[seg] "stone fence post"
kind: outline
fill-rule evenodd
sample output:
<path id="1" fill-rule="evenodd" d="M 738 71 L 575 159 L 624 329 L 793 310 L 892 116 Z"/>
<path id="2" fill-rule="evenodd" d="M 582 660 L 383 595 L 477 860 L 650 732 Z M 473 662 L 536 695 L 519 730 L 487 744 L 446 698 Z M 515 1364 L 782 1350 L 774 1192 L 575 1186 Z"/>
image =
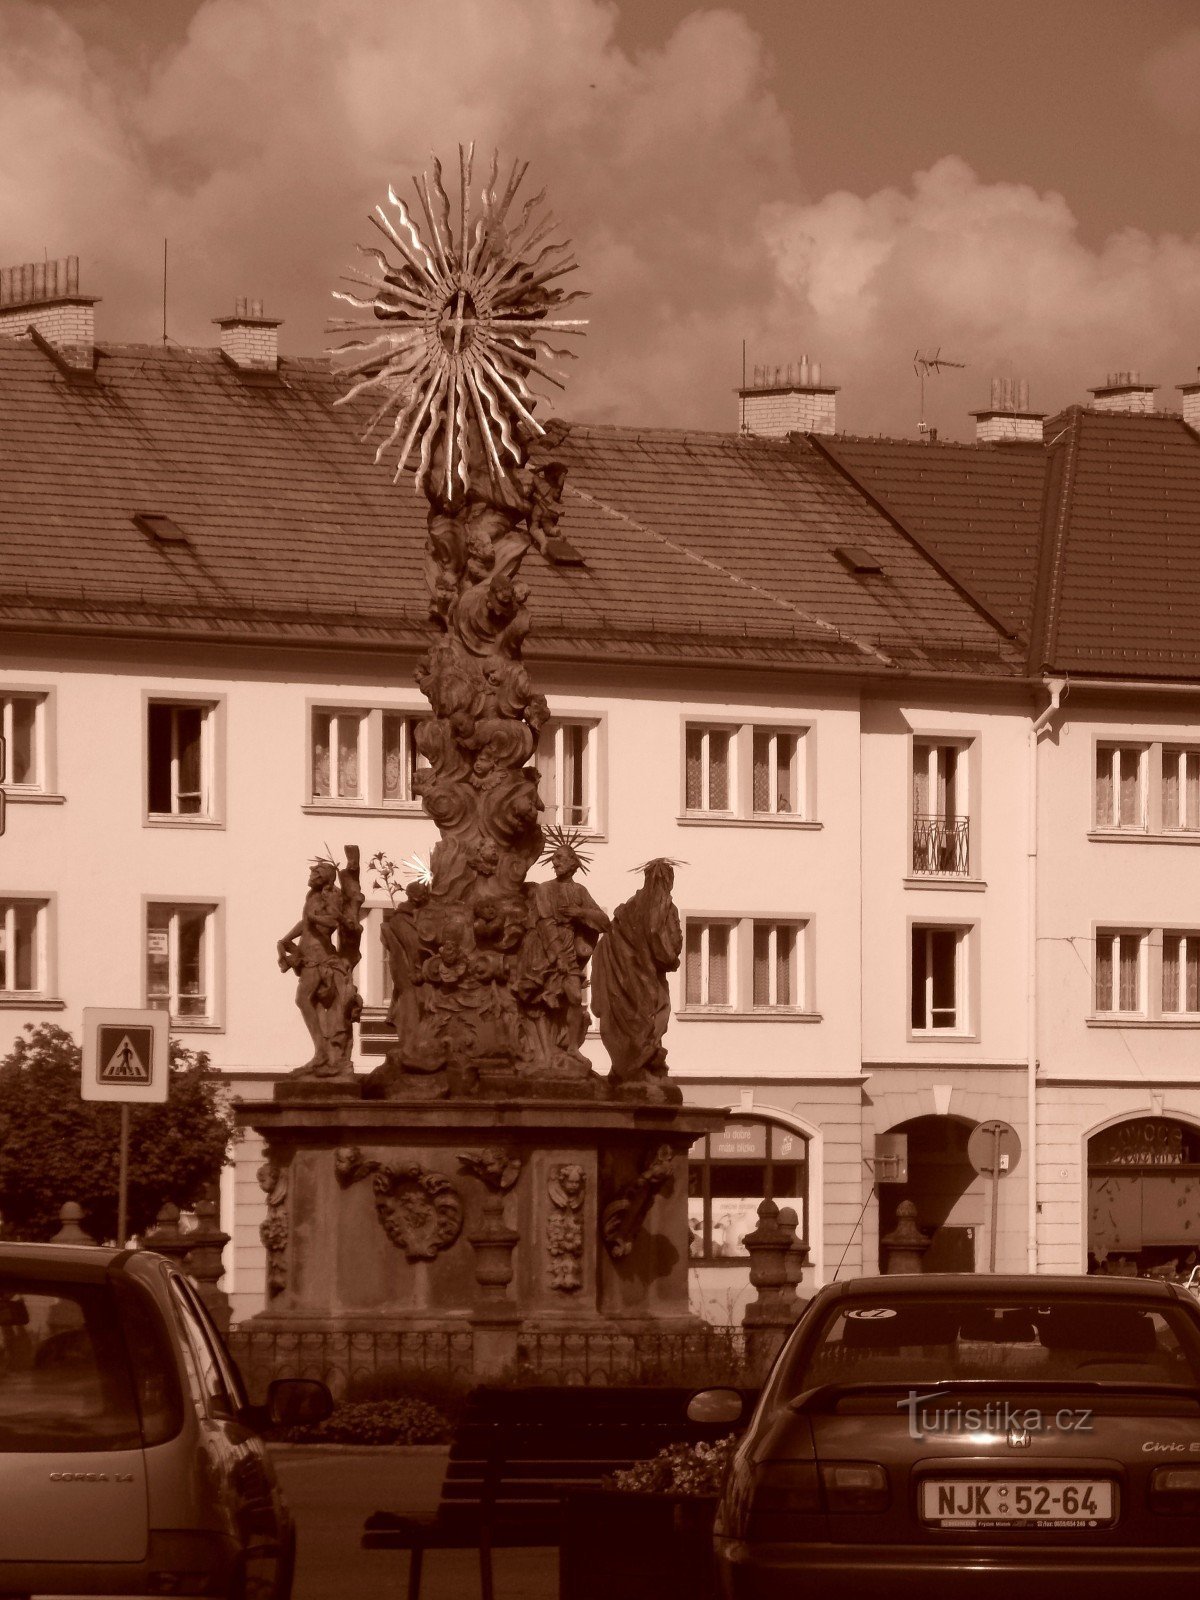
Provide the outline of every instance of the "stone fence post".
<path id="1" fill-rule="evenodd" d="M 183 1236 L 190 1248 L 184 1263 L 184 1269 L 194 1281 L 199 1296 L 222 1334 L 228 1334 L 231 1317 L 231 1310 L 228 1296 L 219 1286 L 223 1271 L 222 1253 L 231 1236 L 219 1228 L 217 1202 L 207 1190 L 204 1197 L 195 1203 L 194 1211 L 198 1227 Z"/>
<path id="2" fill-rule="evenodd" d="M 472 1365 L 474 1376 L 484 1380 L 498 1378 L 516 1367 L 521 1313 L 516 1304 L 508 1298 L 507 1289 L 514 1276 L 512 1256 L 520 1236 L 504 1224 L 504 1201 L 502 1193 L 492 1192 L 483 1202 L 480 1225 L 467 1239 L 475 1253 L 475 1279 L 480 1291 L 469 1320 L 473 1335 Z"/>
<path id="3" fill-rule="evenodd" d="M 59 1210 L 60 1229 L 52 1238 L 50 1242 L 61 1244 L 92 1246 L 97 1242 L 82 1229 L 81 1222 L 84 1215 L 83 1210 L 77 1203 L 68 1201 Z"/>
<path id="4" fill-rule="evenodd" d="M 896 1227 L 880 1241 L 887 1254 L 884 1269 L 885 1274 L 920 1273 L 923 1269 L 923 1257 L 932 1240 L 916 1224 L 917 1206 L 908 1198 L 898 1205 Z"/>
<path id="5" fill-rule="evenodd" d="M 748 1363 L 754 1371 L 764 1374 L 781 1347 L 801 1308 L 795 1293 L 807 1256 L 807 1249 L 796 1241 L 797 1216 L 789 1207 L 783 1214 L 773 1200 L 764 1199 L 757 1208 L 759 1220 L 757 1227 L 742 1240 L 751 1260 L 750 1285 L 757 1290 L 757 1299 L 747 1304 L 743 1315 Z"/>

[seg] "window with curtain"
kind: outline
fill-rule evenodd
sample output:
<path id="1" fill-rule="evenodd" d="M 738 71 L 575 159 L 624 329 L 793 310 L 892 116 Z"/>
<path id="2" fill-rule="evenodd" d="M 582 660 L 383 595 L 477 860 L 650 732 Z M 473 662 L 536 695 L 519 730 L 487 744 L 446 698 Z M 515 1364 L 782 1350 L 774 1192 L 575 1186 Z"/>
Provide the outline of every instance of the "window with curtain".
<path id="1" fill-rule="evenodd" d="M 1098 828 L 1145 830 L 1147 823 L 1147 749 L 1138 746 L 1099 744 L 1096 755 L 1095 801 L 1095 824 Z"/>
<path id="2" fill-rule="evenodd" d="M 731 928 L 728 923 L 713 921 L 698 921 L 689 919 L 686 926 L 684 961 L 684 1001 L 688 1007 L 728 1007 L 731 1003 Z"/>
<path id="3" fill-rule="evenodd" d="M 689 1154 L 688 1179 L 689 1255 L 692 1261 L 717 1263 L 747 1259 L 742 1239 L 758 1225 L 757 1207 L 765 1197 L 796 1212 L 798 1242 L 808 1242 L 808 1140 L 791 1129 L 763 1119 L 737 1118 L 719 1132 L 700 1137 Z"/>
<path id="4" fill-rule="evenodd" d="M 1097 933 L 1095 955 L 1095 1008 L 1097 1013 L 1145 1014 L 1145 955 L 1146 935 L 1141 932 L 1105 930 Z"/>
<path id="5" fill-rule="evenodd" d="M 1163 1014 L 1200 1013 L 1200 933 L 1165 932 L 1163 936 L 1162 997 Z"/>
<path id="6" fill-rule="evenodd" d="M 152 817 L 209 817 L 211 813 L 211 754 L 212 706 L 199 704 L 150 701 L 147 708 L 148 810 Z"/>

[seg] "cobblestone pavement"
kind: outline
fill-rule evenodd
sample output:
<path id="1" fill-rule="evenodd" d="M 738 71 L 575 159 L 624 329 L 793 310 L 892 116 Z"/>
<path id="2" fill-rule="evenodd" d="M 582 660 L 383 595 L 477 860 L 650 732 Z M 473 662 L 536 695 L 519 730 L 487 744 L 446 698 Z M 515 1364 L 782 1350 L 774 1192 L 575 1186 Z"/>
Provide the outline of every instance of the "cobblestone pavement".
<path id="1" fill-rule="evenodd" d="M 385 1509 L 416 1515 L 435 1509 L 446 1460 L 446 1449 L 433 1448 L 379 1451 L 280 1448 L 271 1452 L 298 1527 L 298 1561 L 293 1600 L 398 1600 L 405 1592 L 407 1557 L 403 1552 L 365 1552 L 358 1546 L 363 1520 L 372 1510 Z M 500 1550 L 494 1557 L 497 1600 L 558 1600 L 557 1550 Z M 479 1593 L 478 1559 L 474 1551 L 432 1551 L 426 1556 L 421 1600 L 475 1600 Z"/>

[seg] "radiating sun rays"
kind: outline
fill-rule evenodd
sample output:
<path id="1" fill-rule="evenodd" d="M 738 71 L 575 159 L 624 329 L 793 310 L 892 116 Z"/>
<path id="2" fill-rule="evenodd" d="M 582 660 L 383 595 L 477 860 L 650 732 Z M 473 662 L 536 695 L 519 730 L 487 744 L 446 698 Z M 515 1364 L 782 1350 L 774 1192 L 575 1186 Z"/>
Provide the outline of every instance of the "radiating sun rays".
<path id="1" fill-rule="evenodd" d="M 472 190 L 474 146 L 459 148 L 458 206 L 453 209 L 438 159 L 414 184 L 419 216 L 389 187 L 387 209 L 380 205 L 370 219 L 383 235 L 384 247 L 358 247 L 376 263 L 377 273 L 350 272 L 347 276 L 370 291 L 370 296 L 335 289 L 335 297 L 373 316 L 332 322 L 331 327 L 352 334 L 334 354 L 340 371 L 357 380 L 337 404 L 365 394 L 378 400 L 365 436 L 391 424 L 375 453 L 377 463 L 397 445 L 396 480 L 416 455 L 415 488 L 446 503 L 459 503 L 482 472 L 495 488 L 519 493 L 512 472 L 525 463 L 524 441 L 544 430 L 533 414 L 538 397 L 533 386 L 565 386 L 553 364 L 575 354 L 554 340 L 583 336 L 587 321 L 551 315 L 587 294 L 567 291 L 553 281 L 577 268 L 569 241 L 550 241 L 556 220 L 541 210 L 544 191 L 525 201 L 516 220 L 508 219 L 528 165 L 515 161 L 501 193 L 498 154 L 493 156 L 488 180 L 476 196 Z"/>

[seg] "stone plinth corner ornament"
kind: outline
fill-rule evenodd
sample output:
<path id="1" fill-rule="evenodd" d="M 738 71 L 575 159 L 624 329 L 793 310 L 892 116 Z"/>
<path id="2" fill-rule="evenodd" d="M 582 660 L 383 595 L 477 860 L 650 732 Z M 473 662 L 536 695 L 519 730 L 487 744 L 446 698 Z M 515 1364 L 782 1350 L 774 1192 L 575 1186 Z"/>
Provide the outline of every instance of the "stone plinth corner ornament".
<path id="1" fill-rule="evenodd" d="M 583 1213 L 587 1176 L 579 1163 L 560 1163 L 551 1168 L 547 1180 L 547 1189 L 550 1206 L 546 1222 L 549 1287 L 561 1292 L 570 1293 L 582 1289 Z"/>
<path id="2" fill-rule="evenodd" d="M 663 1144 L 645 1159 L 638 1176 L 614 1199 L 604 1208 L 601 1230 L 606 1248 L 613 1259 L 618 1260 L 630 1254 L 654 1197 L 672 1175 L 673 1153 L 669 1145 Z"/>
<path id="3" fill-rule="evenodd" d="M 414 1161 L 388 1163 L 366 1159 L 357 1147 L 342 1147 L 334 1154 L 338 1182 L 345 1188 L 369 1176 L 372 1184 L 377 1215 L 390 1241 L 404 1252 L 409 1262 L 433 1260 L 456 1241 L 463 1226 L 463 1203 L 451 1179 L 444 1174 L 430 1171 Z"/>

